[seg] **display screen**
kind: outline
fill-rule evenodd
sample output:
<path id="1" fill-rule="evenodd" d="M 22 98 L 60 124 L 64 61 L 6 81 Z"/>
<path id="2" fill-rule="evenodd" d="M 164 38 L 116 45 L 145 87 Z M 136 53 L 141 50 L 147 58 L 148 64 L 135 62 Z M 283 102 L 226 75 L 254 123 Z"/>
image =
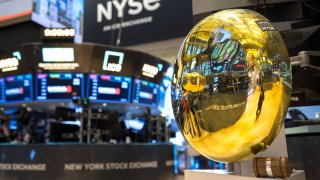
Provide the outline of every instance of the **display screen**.
<path id="1" fill-rule="evenodd" d="M 154 83 L 142 80 L 136 79 L 134 81 L 133 100 L 132 99 L 133 103 L 136 103 L 150 105 L 155 106 L 157 102 L 157 97 L 159 89 L 159 85 L 158 85 Z"/>
<path id="2" fill-rule="evenodd" d="M 82 25 L 83 21 L 84 7 L 84 0 L 56 0 L 52 1 L 46 0 L 33 0 L 32 4 L 33 8 L 31 20 L 45 27 L 50 28 L 72 28 L 76 30 L 75 42 L 82 42 L 82 38 L 83 30 Z M 14 7 L 16 6 L 11 6 Z"/>
<path id="3" fill-rule="evenodd" d="M 5 101 L 5 90 L 4 79 L 2 78 L 0 78 L 0 103 L 4 103 Z"/>
<path id="4" fill-rule="evenodd" d="M 21 20 L 20 21 L 16 19 L 19 19 L 30 16 L 30 15 L 32 12 L 32 0 L 22 0 L 24 1 L 18 0 L 0 0 L 0 27 L 2 26 L 6 26 L 19 23 Z"/>
<path id="5" fill-rule="evenodd" d="M 131 84 L 131 78 L 129 77 L 117 76 L 101 75 L 93 74 L 89 74 L 88 83 L 88 96 L 90 100 L 95 101 L 102 101 L 117 102 L 121 102 L 126 103 L 130 102 Z"/>
<path id="6" fill-rule="evenodd" d="M 38 73 L 36 82 L 37 80 L 36 86 L 37 84 L 36 95 L 36 100 L 68 100 L 72 99 L 73 96 L 79 96 L 83 97 L 84 89 L 84 79 L 84 75 L 80 73 L 51 73 L 49 74 L 39 74 Z"/>
<path id="7" fill-rule="evenodd" d="M 42 48 L 42 54 L 43 62 L 74 62 L 74 49 L 72 48 L 62 48 L 55 47 L 51 48 Z"/>
<path id="8" fill-rule="evenodd" d="M 30 74 L 26 74 L 28 75 L 23 75 L 8 77 L 5 78 L 5 100 L 6 102 L 25 101 L 29 101 L 33 100 L 32 95 L 32 75 Z"/>

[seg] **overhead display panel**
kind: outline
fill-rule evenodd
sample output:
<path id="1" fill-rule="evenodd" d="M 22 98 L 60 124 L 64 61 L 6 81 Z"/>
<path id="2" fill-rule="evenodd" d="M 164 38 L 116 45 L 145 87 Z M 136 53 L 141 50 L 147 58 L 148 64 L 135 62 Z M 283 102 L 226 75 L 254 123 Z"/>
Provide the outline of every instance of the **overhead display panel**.
<path id="1" fill-rule="evenodd" d="M 131 79 L 130 77 L 118 76 L 100 75 L 96 74 L 89 74 L 88 77 L 88 96 L 90 100 L 91 101 L 112 102 L 129 103 L 130 101 L 131 87 Z"/>
<path id="2" fill-rule="evenodd" d="M 76 31 L 75 38 L 75 42 L 82 42 L 82 33 L 83 11 L 83 6 L 84 0 L 57 0 L 52 1 L 48 0 L 37 0 L 39 1 L 34 1 L 33 6 L 32 20 L 37 23 L 45 27 L 50 28 L 74 28 Z"/>
<path id="3" fill-rule="evenodd" d="M 34 64 L 31 62 L 27 63 L 27 62 L 23 54 L 23 49 L 21 48 L 7 48 L 1 51 L 0 52 L 0 76 L 4 76 L 2 77 L 8 76 L 12 76 L 18 74 L 26 74 L 31 73 L 27 70 Z"/>
<path id="4" fill-rule="evenodd" d="M 138 79 L 135 79 L 134 81 L 134 85 L 132 101 L 134 103 L 148 105 L 155 106 L 157 102 L 158 93 L 159 89 L 159 85 L 154 83 Z"/>
<path id="5" fill-rule="evenodd" d="M 10 25 L 29 20 L 31 19 L 32 9 L 32 0 L 0 0 L 0 27 L 6 26 Z"/>
<path id="6" fill-rule="evenodd" d="M 42 58 L 43 62 L 74 62 L 75 57 L 74 54 L 74 48 L 68 47 L 44 47 L 46 48 L 42 48 Z"/>
<path id="7" fill-rule="evenodd" d="M 117 48 L 109 46 L 94 46 L 91 59 L 91 63 L 92 62 L 90 66 L 90 71 L 91 71 L 97 74 L 107 74 L 119 76 L 132 76 L 133 72 L 132 70 L 135 64 L 135 60 L 137 56 L 138 53 L 133 51 L 121 49 L 122 48 Z"/>
<path id="8" fill-rule="evenodd" d="M 5 100 L 7 103 L 10 102 L 32 101 L 33 100 L 32 89 L 32 83 L 33 81 L 32 76 L 31 74 L 27 74 L 25 75 L 21 75 L 8 77 L 4 78 L 5 80 Z"/>
<path id="9" fill-rule="evenodd" d="M 25 46 L 25 53 L 27 53 L 29 58 L 36 60 L 38 72 L 88 72 L 90 67 L 90 62 L 93 46 L 91 45 L 68 43 L 55 43 L 51 44 L 47 43 L 45 44 L 29 44 Z M 37 49 L 36 53 L 32 53 L 32 49 Z"/>
<path id="10" fill-rule="evenodd" d="M 84 93 L 84 75 L 80 73 L 49 73 L 47 74 L 37 74 L 36 83 L 36 100 L 71 100 L 73 96 L 78 96 L 83 97 Z"/>
<path id="11" fill-rule="evenodd" d="M 140 79 L 156 83 L 156 84 L 160 84 L 165 74 L 166 70 L 169 66 L 169 64 L 155 57 L 151 56 L 147 54 L 137 54 L 137 59 L 140 59 L 140 61 L 137 61 L 134 66 L 134 69 L 136 70 L 133 71 L 134 75 L 133 74 L 134 78 Z"/>

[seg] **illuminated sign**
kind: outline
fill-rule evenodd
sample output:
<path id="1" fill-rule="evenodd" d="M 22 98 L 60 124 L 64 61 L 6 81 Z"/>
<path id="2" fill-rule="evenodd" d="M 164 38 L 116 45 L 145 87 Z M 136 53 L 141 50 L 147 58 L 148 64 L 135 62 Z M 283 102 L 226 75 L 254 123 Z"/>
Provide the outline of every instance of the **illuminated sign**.
<path id="1" fill-rule="evenodd" d="M 119 72 L 121 71 L 124 58 L 124 53 L 120 52 L 110 51 L 106 51 L 105 53 L 103 65 L 102 69 L 106 71 Z M 112 62 L 112 61 L 116 61 L 117 62 Z"/>
<path id="2" fill-rule="evenodd" d="M 103 17 L 108 20 L 112 20 L 112 14 L 113 16 L 112 10 L 114 6 L 116 10 L 118 18 L 122 18 L 124 15 L 125 10 L 127 10 L 129 15 L 139 15 L 143 10 L 143 8 L 148 11 L 153 11 L 157 10 L 160 6 L 160 0 L 143 0 L 143 2 L 136 1 L 132 0 L 123 0 L 120 2 L 117 0 L 112 0 L 114 1 L 109 1 L 105 3 L 105 6 L 102 2 L 97 5 L 97 22 L 99 22 L 99 23 L 103 21 Z M 127 8 L 125 8 L 127 3 Z"/>
<path id="3" fill-rule="evenodd" d="M 44 32 L 44 36 L 47 37 L 74 37 L 76 33 L 75 29 L 45 29 Z"/>
<path id="4" fill-rule="evenodd" d="M 0 68 L 2 71 L 3 72 L 13 71 L 18 69 L 19 64 L 19 60 L 15 57 L 11 57 L 13 58 L 9 58 L 0 60 Z"/>
<path id="5" fill-rule="evenodd" d="M 53 47 L 55 48 L 42 48 L 42 52 L 43 62 L 74 62 L 74 49 L 72 48 L 59 48 Z"/>
<path id="6" fill-rule="evenodd" d="M 162 70 L 163 66 L 162 64 L 158 64 L 158 67 L 148 64 L 144 64 L 142 70 L 142 74 L 149 77 L 153 77 L 152 78 L 158 74 L 158 72 Z"/>

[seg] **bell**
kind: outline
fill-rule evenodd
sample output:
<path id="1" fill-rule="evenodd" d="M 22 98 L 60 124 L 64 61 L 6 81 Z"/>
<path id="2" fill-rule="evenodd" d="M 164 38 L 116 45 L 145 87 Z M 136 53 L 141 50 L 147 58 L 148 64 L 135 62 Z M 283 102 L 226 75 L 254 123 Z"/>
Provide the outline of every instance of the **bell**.
<path id="1" fill-rule="evenodd" d="M 213 160 L 223 162 L 233 162 L 255 154 L 266 149 L 272 142 L 280 131 L 288 109 L 291 92 L 291 72 L 289 56 L 284 43 L 279 33 L 265 17 L 253 11 L 238 9 L 220 11 L 205 18 L 194 27 L 187 36 L 181 46 L 174 66 L 173 85 L 173 109 L 178 126 L 185 138 L 193 148 L 203 155 Z"/>

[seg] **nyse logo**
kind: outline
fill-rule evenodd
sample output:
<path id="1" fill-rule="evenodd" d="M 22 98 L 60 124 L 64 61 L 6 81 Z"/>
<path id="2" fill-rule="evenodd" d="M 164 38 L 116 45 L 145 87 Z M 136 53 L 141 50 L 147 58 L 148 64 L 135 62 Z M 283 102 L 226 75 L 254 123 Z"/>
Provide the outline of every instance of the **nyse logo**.
<path id="1" fill-rule="evenodd" d="M 142 2 L 135 0 L 123 0 L 119 2 L 119 0 L 110 0 L 104 4 L 100 3 L 97 6 L 97 22 L 99 23 L 103 21 L 103 17 L 108 20 L 110 20 L 114 18 L 112 17 L 113 11 L 113 7 L 114 7 L 117 13 L 116 13 L 118 18 L 122 18 L 123 17 L 125 12 L 123 11 L 126 9 L 128 14 L 131 15 L 136 15 L 140 14 L 143 10 L 144 9 L 148 11 L 153 11 L 157 10 L 160 6 L 160 1 L 162 0 L 142 0 Z M 125 7 L 128 6 L 127 8 Z"/>
<path id="2" fill-rule="evenodd" d="M 106 51 L 105 54 L 103 65 L 102 69 L 106 71 L 119 72 L 122 70 L 122 65 L 124 57 L 124 53 L 120 52 L 110 51 Z M 116 58 L 118 62 L 110 62 L 110 60 L 112 57 Z"/>

